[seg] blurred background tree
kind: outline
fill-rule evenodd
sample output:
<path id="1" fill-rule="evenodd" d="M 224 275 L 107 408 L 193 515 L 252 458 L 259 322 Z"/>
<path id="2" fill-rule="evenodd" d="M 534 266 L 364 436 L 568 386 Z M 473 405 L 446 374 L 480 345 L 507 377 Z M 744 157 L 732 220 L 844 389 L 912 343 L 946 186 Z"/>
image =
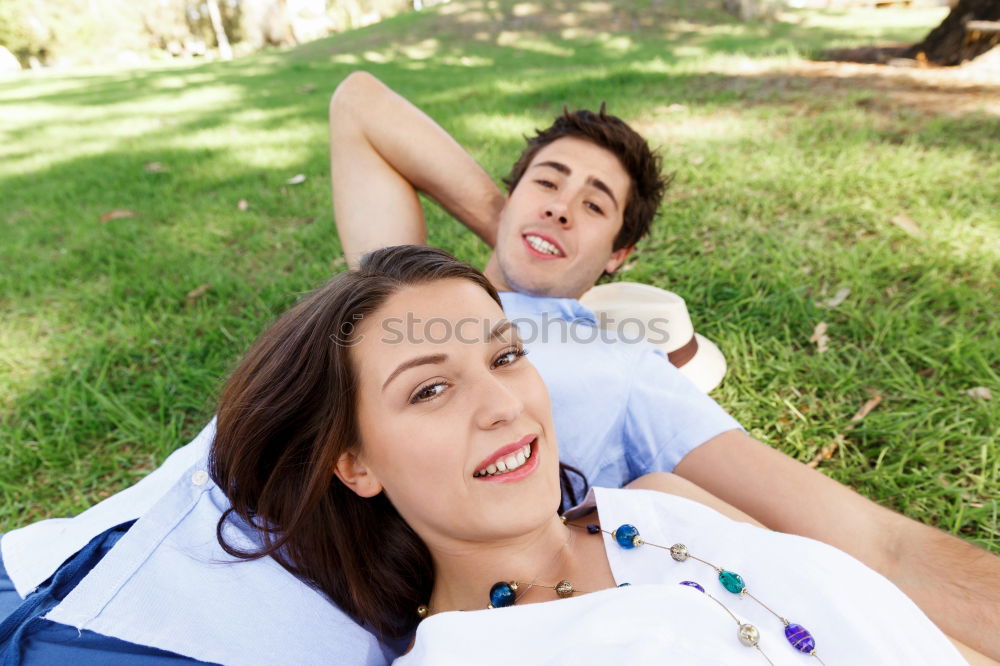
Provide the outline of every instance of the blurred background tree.
<path id="1" fill-rule="evenodd" d="M 158 57 L 204 56 L 216 48 L 223 54 L 230 43 L 238 55 L 270 45 L 291 45 L 370 23 L 416 7 L 410 0 L 0 0 L 0 43 L 25 67 L 81 64 L 128 63 Z M 436 3 L 424 0 L 422 6 Z"/>

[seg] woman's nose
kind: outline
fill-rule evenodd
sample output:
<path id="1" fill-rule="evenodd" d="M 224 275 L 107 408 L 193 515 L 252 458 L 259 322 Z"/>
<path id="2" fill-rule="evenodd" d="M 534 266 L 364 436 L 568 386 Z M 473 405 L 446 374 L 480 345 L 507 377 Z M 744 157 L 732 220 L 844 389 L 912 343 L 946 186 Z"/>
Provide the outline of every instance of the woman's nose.
<path id="1" fill-rule="evenodd" d="M 477 391 L 480 398 L 479 415 L 478 419 L 480 427 L 487 429 L 491 429 L 513 421 L 521 414 L 524 408 L 523 402 L 519 396 L 508 383 L 492 374 L 482 382 Z"/>

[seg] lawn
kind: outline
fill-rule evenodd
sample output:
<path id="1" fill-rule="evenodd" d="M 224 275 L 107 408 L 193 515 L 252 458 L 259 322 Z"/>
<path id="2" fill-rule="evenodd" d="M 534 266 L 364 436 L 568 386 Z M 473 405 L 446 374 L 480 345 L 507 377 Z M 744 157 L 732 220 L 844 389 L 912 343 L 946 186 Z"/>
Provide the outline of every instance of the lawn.
<path id="1" fill-rule="evenodd" d="M 257 334 L 300 295 L 343 267 L 330 209 L 325 108 L 335 84 L 353 69 L 370 70 L 440 120 L 498 180 L 507 171 L 527 132 L 547 124 L 564 105 L 594 107 L 603 100 L 658 144 L 676 180 L 654 231 L 621 276 L 673 289 L 686 297 L 699 330 L 717 343 L 729 359 L 729 375 L 713 395 L 757 437 L 806 462 L 837 446 L 818 468 L 883 504 L 999 552 L 1000 424 L 1000 277 L 1000 86 L 949 73 L 810 62 L 825 49 L 918 39 L 942 18 L 942 9 L 788 13 L 773 22 L 744 24 L 678 0 L 627 4 L 610 14 L 600 3 L 580 3 L 576 12 L 521 3 L 506 15 L 472 0 L 455 2 L 282 52 L 267 52 L 228 63 L 183 64 L 142 69 L 47 72 L 0 79 L 0 533 L 35 519 L 72 514 L 138 480 L 210 419 L 220 383 Z M 430 205 L 431 242 L 482 266 L 488 249 Z M 828 349 L 821 353 L 810 338 L 819 322 L 827 323 Z M 876 393 L 882 402 L 852 428 L 851 417 Z M 993 392 L 992 401 L 967 393 L 978 386 Z"/>

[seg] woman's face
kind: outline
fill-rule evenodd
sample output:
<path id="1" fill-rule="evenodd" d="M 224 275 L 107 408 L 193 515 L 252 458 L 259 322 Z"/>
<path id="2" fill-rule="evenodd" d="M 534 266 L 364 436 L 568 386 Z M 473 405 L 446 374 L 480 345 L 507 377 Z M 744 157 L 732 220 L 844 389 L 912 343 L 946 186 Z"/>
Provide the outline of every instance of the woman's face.
<path id="1" fill-rule="evenodd" d="M 536 369 L 523 356 L 521 344 L 498 304 L 478 286 L 464 279 L 448 279 L 402 289 L 358 326 L 359 342 L 350 350 L 359 380 L 358 415 L 361 442 L 352 467 L 363 472 L 354 488 L 359 494 L 372 495 L 383 489 L 399 512 L 430 548 L 459 546 L 463 543 L 490 541 L 521 534 L 551 518 L 559 505 L 558 456 L 548 393 Z M 342 480 L 352 485 L 343 463 L 337 468 Z"/>

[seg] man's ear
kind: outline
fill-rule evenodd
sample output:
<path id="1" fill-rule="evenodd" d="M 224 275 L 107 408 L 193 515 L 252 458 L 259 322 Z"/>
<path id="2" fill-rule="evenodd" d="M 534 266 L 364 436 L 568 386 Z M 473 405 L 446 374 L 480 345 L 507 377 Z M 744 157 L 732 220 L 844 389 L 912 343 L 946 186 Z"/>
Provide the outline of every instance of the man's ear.
<path id="1" fill-rule="evenodd" d="M 334 473 L 343 484 L 361 497 L 368 498 L 378 495 L 384 489 L 375 475 L 365 464 L 356 451 L 348 451 L 341 455 L 334 468 Z"/>
<path id="2" fill-rule="evenodd" d="M 630 246 L 614 251 L 611 255 L 604 269 L 605 275 L 612 275 L 623 264 L 634 249 L 634 246 Z"/>

